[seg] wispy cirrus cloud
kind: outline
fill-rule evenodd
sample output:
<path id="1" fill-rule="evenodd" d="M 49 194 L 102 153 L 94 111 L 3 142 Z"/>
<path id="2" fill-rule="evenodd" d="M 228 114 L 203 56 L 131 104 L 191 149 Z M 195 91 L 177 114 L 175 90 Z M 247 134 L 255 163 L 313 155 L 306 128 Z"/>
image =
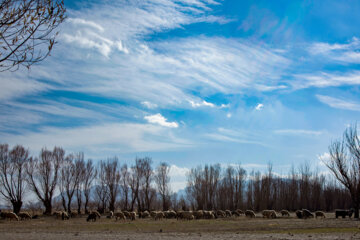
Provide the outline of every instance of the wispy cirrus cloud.
<path id="1" fill-rule="evenodd" d="M 274 130 L 275 135 L 276 134 L 284 135 L 305 136 L 318 136 L 323 134 L 323 132 L 321 131 L 317 131 L 301 129 L 277 129 L 279 130 Z"/>
<path id="2" fill-rule="evenodd" d="M 158 151 L 192 147 L 194 144 L 190 141 L 176 136 L 166 129 L 161 126 L 150 124 L 122 123 L 105 123 L 87 126 L 62 128 L 46 127 L 41 129 L 37 132 L 26 131 L 19 134 L 8 134 L 4 133 L 0 134 L 2 139 L 6 139 L 9 144 L 14 145 L 20 143 L 26 143 L 27 147 L 34 151 L 38 151 L 45 146 L 51 148 L 55 146 L 61 146 L 71 151 L 84 151 L 92 157 L 104 157 L 103 152 L 105 148 L 107 155 L 112 154 L 117 154 L 133 152 L 154 151 Z"/>
<path id="3" fill-rule="evenodd" d="M 360 111 L 360 103 L 358 103 L 351 101 L 341 99 L 323 95 L 316 95 L 317 99 L 321 102 L 333 108 L 348 110 L 355 111 Z"/>
<path id="4" fill-rule="evenodd" d="M 290 83 L 295 90 L 307 88 L 312 87 L 322 88 L 329 87 L 334 87 L 348 85 L 360 85 L 360 71 L 356 70 L 351 70 L 344 72 L 321 72 L 310 74 L 294 74 L 295 80 Z"/>
<path id="5" fill-rule="evenodd" d="M 332 60 L 341 63 L 351 64 L 352 63 L 360 63 L 360 52 L 359 54 L 360 46 L 360 39 L 354 37 L 347 43 L 343 43 L 341 44 L 337 43 L 329 44 L 331 43 L 321 42 L 311 44 L 308 50 L 311 55 L 319 55 L 324 57 L 328 60 Z"/>

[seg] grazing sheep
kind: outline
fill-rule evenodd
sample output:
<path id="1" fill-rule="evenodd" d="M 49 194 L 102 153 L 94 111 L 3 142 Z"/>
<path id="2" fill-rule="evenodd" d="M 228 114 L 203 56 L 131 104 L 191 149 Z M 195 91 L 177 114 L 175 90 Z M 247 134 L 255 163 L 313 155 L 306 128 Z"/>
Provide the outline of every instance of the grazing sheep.
<path id="1" fill-rule="evenodd" d="M 237 209 L 231 213 L 236 216 L 240 216 L 245 214 L 244 211 L 243 211 L 240 209 Z"/>
<path id="2" fill-rule="evenodd" d="M 227 217 L 231 217 L 232 215 L 231 211 L 229 210 L 225 210 L 225 213 Z"/>
<path id="3" fill-rule="evenodd" d="M 194 212 L 193 213 L 193 214 L 196 220 L 197 219 L 202 219 L 204 216 L 204 211 L 203 210 L 199 210 Z"/>
<path id="4" fill-rule="evenodd" d="M 91 221 L 90 220 L 94 222 L 96 221 L 98 216 L 97 215 L 95 212 L 92 212 L 88 215 L 87 220 L 87 221 Z"/>
<path id="5" fill-rule="evenodd" d="M 283 218 L 285 215 L 286 217 L 290 217 L 290 214 L 288 210 L 281 210 L 280 212 Z"/>
<path id="6" fill-rule="evenodd" d="M 122 213 L 124 212 L 118 212 L 114 214 L 116 222 L 119 218 L 120 219 L 126 220 L 126 218 L 124 214 Z"/>
<path id="7" fill-rule="evenodd" d="M 347 216 L 349 216 L 349 218 L 351 218 L 353 213 L 354 213 L 354 209 L 347 210 L 341 209 L 336 209 L 335 211 L 335 215 L 337 219 L 340 215 L 343 219 L 344 218 Z"/>
<path id="8" fill-rule="evenodd" d="M 14 220 L 19 221 L 19 218 L 15 213 L 11 212 L 7 212 L 9 213 L 5 213 L 5 219 L 12 220 Z"/>
<path id="9" fill-rule="evenodd" d="M 273 210 L 263 210 L 262 212 L 263 218 L 276 218 L 277 216 L 275 211 Z"/>
<path id="10" fill-rule="evenodd" d="M 31 215 L 29 213 L 25 212 L 20 212 L 18 215 L 18 216 L 21 220 L 25 220 L 28 219 L 28 220 L 32 219 Z"/>
<path id="11" fill-rule="evenodd" d="M 78 216 L 78 212 L 76 211 L 70 211 L 70 214 L 71 218 L 74 218 Z"/>
<path id="12" fill-rule="evenodd" d="M 150 214 L 151 217 L 154 218 L 155 218 L 155 217 L 157 213 L 157 211 L 151 211 Z"/>
<path id="13" fill-rule="evenodd" d="M 176 218 L 176 212 L 172 210 L 169 210 L 164 212 L 166 218 L 170 219 L 171 218 Z"/>
<path id="14" fill-rule="evenodd" d="M 54 217 L 55 215 L 55 218 L 61 218 L 62 216 L 62 211 L 55 211 L 53 214 Z"/>
<path id="15" fill-rule="evenodd" d="M 130 214 L 131 213 L 125 210 L 121 212 L 125 213 L 124 214 L 126 218 L 131 218 Z"/>
<path id="16" fill-rule="evenodd" d="M 225 212 L 221 210 L 217 210 L 215 215 L 218 219 L 220 217 L 225 218 L 226 217 L 226 213 Z"/>
<path id="17" fill-rule="evenodd" d="M 203 215 L 205 219 L 215 219 L 215 215 L 214 215 L 213 211 L 203 211 Z"/>
<path id="18" fill-rule="evenodd" d="M 100 220 L 101 216 L 99 212 L 95 210 L 93 211 L 91 211 L 91 213 L 95 213 Z"/>
<path id="19" fill-rule="evenodd" d="M 193 212 L 191 211 L 181 211 L 183 212 L 179 212 L 178 215 L 178 219 L 193 220 L 194 218 Z"/>
<path id="20" fill-rule="evenodd" d="M 320 211 L 316 211 L 315 214 L 316 218 L 320 217 L 325 218 L 326 218 L 324 212 Z"/>
<path id="21" fill-rule="evenodd" d="M 303 212 L 300 210 L 296 210 L 295 215 L 296 213 L 296 215 L 299 219 L 303 218 Z"/>
<path id="22" fill-rule="evenodd" d="M 110 211 L 108 216 L 106 216 L 106 218 L 111 219 L 112 219 L 114 215 L 113 211 Z"/>
<path id="23" fill-rule="evenodd" d="M 254 211 L 250 210 L 246 210 L 245 213 L 245 215 L 246 217 L 255 218 L 255 214 Z"/>
<path id="24" fill-rule="evenodd" d="M 161 211 L 160 211 L 156 212 L 156 214 L 152 217 L 156 220 L 162 220 L 165 216 L 163 212 Z"/>
<path id="25" fill-rule="evenodd" d="M 146 218 L 150 216 L 150 213 L 146 210 L 142 212 L 139 214 L 139 217 L 144 218 Z"/>
<path id="26" fill-rule="evenodd" d="M 303 218 L 307 219 L 308 218 L 314 218 L 314 216 L 310 211 L 306 209 L 302 209 L 303 217 Z"/>
<path id="27" fill-rule="evenodd" d="M 130 218 L 132 221 L 136 220 L 136 212 L 134 211 L 132 212 L 130 212 Z"/>

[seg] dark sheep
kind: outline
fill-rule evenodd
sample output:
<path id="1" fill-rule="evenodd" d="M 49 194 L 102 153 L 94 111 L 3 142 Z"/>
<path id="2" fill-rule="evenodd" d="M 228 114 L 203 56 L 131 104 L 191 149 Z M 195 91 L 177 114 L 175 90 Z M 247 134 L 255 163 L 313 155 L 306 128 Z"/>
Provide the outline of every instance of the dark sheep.
<path id="1" fill-rule="evenodd" d="M 303 218 L 303 212 L 301 210 L 297 210 L 295 213 L 296 215 L 299 219 Z"/>
<path id="2" fill-rule="evenodd" d="M 335 217 L 337 218 L 339 217 L 346 218 L 344 217 L 349 216 L 349 218 L 351 218 L 353 213 L 354 213 L 354 210 L 352 209 L 348 210 L 340 209 L 336 209 L 335 212 Z"/>
<path id="3" fill-rule="evenodd" d="M 308 218 L 314 218 L 314 214 L 312 214 L 309 210 L 305 209 L 302 209 L 303 218 L 307 219 Z"/>
<path id="4" fill-rule="evenodd" d="M 98 216 L 97 215 L 97 214 L 93 212 L 89 214 L 87 218 L 88 223 L 90 220 L 94 222 L 96 221 Z"/>
<path id="5" fill-rule="evenodd" d="M 281 210 L 281 212 L 280 212 L 283 218 L 285 215 L 286 217 L 290 217 L 290 214 L 288 210 Z"/>
<path id="6" fill-rule="evenodd" d="M 321 217 L 322 218 L 326 218 L 325 215 L 325 213 L 321 211 L 316 211 L 315 214 L 316 218 Z"/>
<path id="7" fill-rule="evenodd" d="M 247 217 L 254 218 L 256 217 L 254 211 L 250 210 L 246 210 L 245 212 L 245 216 Z"/>

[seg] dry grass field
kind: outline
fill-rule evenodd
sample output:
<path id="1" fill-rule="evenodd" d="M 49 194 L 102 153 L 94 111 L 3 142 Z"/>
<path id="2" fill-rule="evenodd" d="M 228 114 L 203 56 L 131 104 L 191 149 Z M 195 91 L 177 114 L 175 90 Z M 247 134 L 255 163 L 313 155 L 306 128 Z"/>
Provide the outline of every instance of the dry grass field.
<path id="1" fill-rule="evenodd" d="M 172 219 L 167 219 L 156 221 L 149 219 L 138 219 L 135 221 L 117 221 L 103 217 L 99 220 L 95 222 L 86 222 L 86 216 L 74 218 L 64 221 L 56 219 L 53 217 L 44 217 L 36 220 L 18 221 L 14 221 L 0 220 L 0 239 L 8 240 L 15 239 L 24 239 L 28 240 L 39 239 L 55 240 L 60 239 L 70 240 L 75 239 L 91 240 L 110 239 L 241 239 L 342 239 L 360 239 L 360 221 L 352 219 L 335 219 L 334 214 L 328 213 L 326 219 L 297 219 L 293 215 L 289 218 L 264 219 L 259 215 L 254 219 L 250 219 L 243 217 L 218 219 L 214 220 L 199 220 L 187 221 Z"/>

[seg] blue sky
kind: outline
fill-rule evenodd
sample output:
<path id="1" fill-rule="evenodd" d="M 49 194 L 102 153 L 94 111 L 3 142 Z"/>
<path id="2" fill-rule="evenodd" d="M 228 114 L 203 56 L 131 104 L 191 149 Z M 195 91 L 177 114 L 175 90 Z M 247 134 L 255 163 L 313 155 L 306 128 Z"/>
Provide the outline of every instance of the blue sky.
<path id="1" fill-rule="evenodd" d="M 318 156 L 327 157 L 327 148 L 331 141 L 340 137 L 346 127 L 357 122 L 360 115 L 360 14 L 360 3 L 356 1 L 307 1 L 161 0 L 121 1 L 65 1 L 69 18 L 61 27 L 58 42 L 50 57 L 29 71 L 22 69 L 15 72 L 1 73 L 0 106 L 0 138 L 3 143 L 27 145 L 36 155 L 42 147 L 63 146 L 68 152 L 83 151 L 88 158 L 101 159 L 116 155 L 123 162 L 132 163 L 135 157 L 151 156 L 156 164 L 164 160 L 172 165 L 173 186 L 176 190 L 184 186 L 184 174 L 189 168 L 208 163 L 241 164 L 247 169 L 264 170 L 268 162 L 272 162 L 276 172 L 286 174 L 291 166 L 307 162 L 315 169 L 326 171 Z"/>

